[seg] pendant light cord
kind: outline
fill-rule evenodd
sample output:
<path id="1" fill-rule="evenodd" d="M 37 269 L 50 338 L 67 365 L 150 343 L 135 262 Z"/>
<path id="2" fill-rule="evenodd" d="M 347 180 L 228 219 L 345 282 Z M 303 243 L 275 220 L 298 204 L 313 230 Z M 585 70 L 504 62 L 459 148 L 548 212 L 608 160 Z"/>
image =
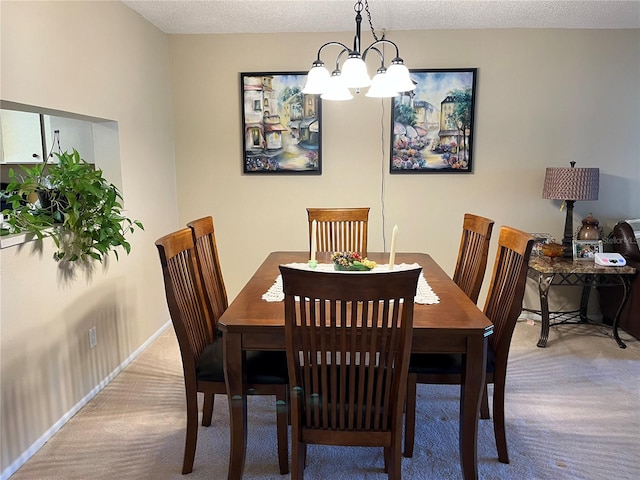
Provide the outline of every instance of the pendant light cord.
<path id="1" fill-rule="evenodd" d="M 381 205 L 382 227 L 383 252 L 386 252 L 386 225 L 385 202 L 385 146 L 384 148 L 385 140 L 385 132 L 384 117 L 385 109 L 384 100 L 380 99 L 382 108 L 380 124 L 381 130 L 381 170 L 380 168 L 381 176 L 381 192 L 380 197 Z"/>

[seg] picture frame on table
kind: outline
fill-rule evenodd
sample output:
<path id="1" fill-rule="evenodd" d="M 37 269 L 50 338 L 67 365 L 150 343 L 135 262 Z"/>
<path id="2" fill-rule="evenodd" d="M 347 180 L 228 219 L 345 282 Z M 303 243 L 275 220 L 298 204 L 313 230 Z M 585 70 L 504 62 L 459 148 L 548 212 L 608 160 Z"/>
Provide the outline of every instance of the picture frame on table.
<path id="1" fill-rule="evenodd" d="M 597 253 L 603 253 L 603 244 L 602 240 L 573 240 L 573 260 L 582 261 L 594 261 L 595 255 Z"/>
<path id="2" fill-rule="evenodd" d="M 556 242 L 555 240 L 550 234 L 546 233 L 529 233 L 534 237 L 534 241 L 532 249 L 531 255 L 536 256 L 542 256 L 542 245 Z"/>
<path id="3" fill-rule="evenodd" d="M 322 175 L 322 106 L 320 96 L 301 93 L 307 78 L 307 72 L 242 72 L 240 76 L 241 100 L 242 108 L 241 123 L 243 146 L 243 173 L 248 174 L 291 174 Z"/>
<path id="4" fill-rule="evenodd" d="M 458 174 L 473 173 L 474 112 L 475 108 L 477 68 L 459 68 L 457 69 L 410 69 L 410 75 L 416 86 L 415 90 L 402 93 L 398 96 L 392 98 L 391 146 L 390 173 L 408 174 L 413 173 L 454 173 Z"/>

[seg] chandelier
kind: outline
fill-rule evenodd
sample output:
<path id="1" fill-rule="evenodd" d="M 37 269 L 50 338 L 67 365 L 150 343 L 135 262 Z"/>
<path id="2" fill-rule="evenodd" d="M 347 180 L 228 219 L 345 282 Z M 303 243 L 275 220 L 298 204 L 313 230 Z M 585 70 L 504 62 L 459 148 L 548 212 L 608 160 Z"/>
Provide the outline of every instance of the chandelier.
<path id="1" fill-rule="evenodd" d="M 367 0 L 358 0 L 354 7 L 356 27 L 356 31 L 352 50 L 341 42 L 331 41 L 324 44 L 318 50 L 317 57 L 307 75 L 307 81 L 302 93 L 311 94 L 320 94 L 321 98 L 327 100 L 348 100 L 354 97 L 349 89 L 355 89 L 357 94 L 361 88 L 369 87 L 366 97 L 386 98 L 396 96 L 403 92 L 414 90 L 415 86 L 409 75 L 409 71 L 399 53 L 399 49 L 395 43 L 385 38 L 383 33 L 382 38 L 378 38 L 374 30 Z M 335 63 L 335 68 L 330 74 L 320 57 L 323 49 L 329 46 L 337 46 L 341 48 Z M 374 42 L 361 52 L 361 26 L 363 9 L 366 11 Z M 365 62 L 367 55 L 372 52 L 376 52 L 381 64 L 372 80 L 369 76 Z M 389 67 L 385 68 L 384 44 L 390 44 L 395 50 L 395 56 L 391 61 Z M 341 61 L 346 53 L 347 57 L 341 65 Z"/>

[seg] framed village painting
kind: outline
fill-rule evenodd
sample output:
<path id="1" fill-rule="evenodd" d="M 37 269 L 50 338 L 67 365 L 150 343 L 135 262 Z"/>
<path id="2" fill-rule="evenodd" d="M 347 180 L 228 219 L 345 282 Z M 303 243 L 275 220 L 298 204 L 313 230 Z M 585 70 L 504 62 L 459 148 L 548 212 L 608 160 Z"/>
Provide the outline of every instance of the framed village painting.
<path id="1" fill-rule="evenodd" d="M 243 169 L 245 174 L 321 174 L 321 105 L 320 96 L 303 94 L 302 90 L 306 81 L 306 72 L 263 73 L 241 73 L 243 160 Z"/>
<path id="2" fill-rule="evenodd" d="M 466 68 L 464 69 L 426 69 L 410 70 L 411 78 L 416 84 L 416 89 L 410 92 L 405 92 L 392 99 L 391 163 L 390 168 L 391 173 L 471 173 L 473 164 L 474 105 L 475 101 L 477 68 Z"/>

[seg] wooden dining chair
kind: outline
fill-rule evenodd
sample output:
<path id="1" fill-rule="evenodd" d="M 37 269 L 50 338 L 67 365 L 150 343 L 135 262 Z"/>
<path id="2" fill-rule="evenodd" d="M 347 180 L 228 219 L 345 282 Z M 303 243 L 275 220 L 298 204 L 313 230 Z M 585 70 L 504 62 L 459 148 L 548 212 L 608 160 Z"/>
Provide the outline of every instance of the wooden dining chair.
<path id="1" fill-rule="evenodd" d="M 477 303 L 486 269 L 490 241 L 494 220 L 468 213 L 464 213 L 463 228 L 458 255 L 453 277 L 454 282 L 458 285 L 473 302 Z"/>
<path id="2" fill-rule="evenodd" d="M 205 290 L 203 277 L 197 257 L 193 234 L 189 227 L 162 237 L 155 242 L 159 253 L 163 273 L 166 298 L 181 354 L 185 386 L 187 417 L 186 437 L 182 473 L 187 474 L 193 470 L 198 430 L 198 392 L 204 393 L 203 426 L 210 426 L 213 407 L 213 394 L 226 394 L 226 389 L 223 365 L 223 343 L 215 328 L 217 319 Z M 267 352 L 249 351 L 246 355 L 246 394 L 275 395 L 277 407 L 278 451 L 280 474 L 288 474 L 288 454 L 287 435 L 288 413 L 286 398 L 288 381 L 286 359 L 282 352 Z M 212 257 L 206 261 L 217 263 L 217 252 L 213 243 Z"/>
<path id="3" fill-rule="evenodd" d="M 370 209 L 366 207 L 361 208 L 307 208 L 309 227 L 309 247 L 311 251 L 312 224 L 315 219 L 317 225 L 316 242 L 317 252 L 351 251 L 360 253 L 363 258 L 367 256 L 368 218 Z"/>
<path id="4" fill-rule="evenodd" d="M 319 444 L 349 446 L 384 447 L 385 468 L 389 479 L 401 479 L 401 461 L 402 423 L 407 371 L 412 338 L 414 298 L 421 269 L 375 274 L 366 273 L 354 274 L 317 272 L 280 266 L 285 297 L 285 338 L 289 373 L 292 425 L 292 480 L 303 479 L 307 444 Z"/>
<path id="5" fill-rule="evenodd" d="M 506 438 L 504 411 L 505 389 L 508 356 L 511 340 L 517 319 L 520 314 L 525 289 L 529 259 L 534 239 L 527 233 L 503 225 L 500 231 L 498 246 L 492 276 L 483 313 L 494 323 L 494 333 L 488 337 L 488 349 L 486 365 L 486 379 L 481 404 L 481 418 L 489 418 L 487 384 L 493 384 L 493 420 L 496 445 L 500 462 L 509 463 Z M 461 354 L 412 354 L 409 367 L 404 452 L 405 457 L 411 457 L 413 453 L 415 432 L 417 383 L 426 384 L 460 384 L 463 380 L 463 359 Z"/>

